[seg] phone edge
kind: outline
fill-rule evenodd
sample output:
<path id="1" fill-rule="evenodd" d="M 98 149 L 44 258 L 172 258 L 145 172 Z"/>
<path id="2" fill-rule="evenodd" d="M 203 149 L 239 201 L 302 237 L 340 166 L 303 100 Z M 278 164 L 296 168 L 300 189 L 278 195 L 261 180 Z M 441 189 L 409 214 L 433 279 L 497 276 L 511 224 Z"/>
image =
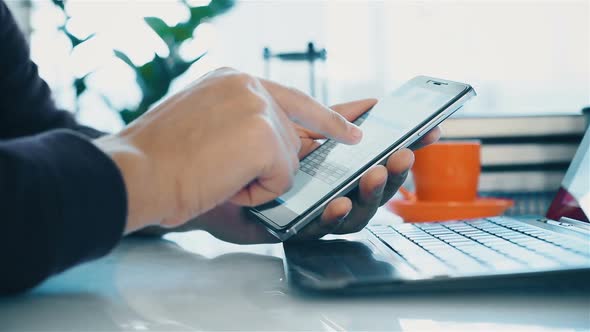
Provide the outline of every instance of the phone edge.
<path id="1" fill-rule="evenodd" d="M 406 138 L 403 142 L 386 154 L 376 162 L 369 166 L 352 181 L 346 186 L 327 198 L 319 205 L 315 208 L 305 217 L 298 221 L 286 230 L 277 230 L 269 226 L 268 223 L 273 221 L 267 221 L 265 216 L 248 209 L 248 213 L 259 221 L 262 221 L 263 225 L 267 230 L 281 241 L 285 241 L 298 233 L 323 211 L 328 203 L 334 199 L 345 195 L 358 185 L 361 177 L 373 166 L 382 164 L 395 152 L 403 148 L 407 148 L 425 134 L 441 123 L 457 111 L 470 99 L 477 94 L 472 86 L 468 84 L 450 81 L 446 81 L 456 84 L 464 85 L 466 89 L 462 96 L 457 99 L 442 112 L 432 119 L 422 128 L 418 130 Z"/>

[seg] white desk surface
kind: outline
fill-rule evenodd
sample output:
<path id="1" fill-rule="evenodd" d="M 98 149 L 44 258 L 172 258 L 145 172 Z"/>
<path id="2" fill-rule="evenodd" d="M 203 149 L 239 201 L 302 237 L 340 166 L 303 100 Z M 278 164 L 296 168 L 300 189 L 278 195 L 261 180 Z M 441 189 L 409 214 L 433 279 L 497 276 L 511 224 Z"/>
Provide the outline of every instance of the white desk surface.
<path id="1" fill-rule="evenodd" d="M 590 293 L 562 294 L 554 292 L 528 294 L 519 292 L 499 294 L 487 293 L 463 293 L 428 295 L 391 295 L 352 297 L 324 297 L 304 295 L 289 288 L 285 281 L 282 260 L 282 247 L 278 245 L 237 246 L 221 242 L 202 232 L 168 235 L 170 241 L 149 239 L 127 239 L 110 255 L 100 260 L 80 266 L 51 279 L 35 290 L 25 295 L 0 300 L 0 331 L 178 331 L 223 330 L 278 331 L 302 330 L 313 331 L 398 331 L 458 331 L 533 331 L 590 330 Z"/>

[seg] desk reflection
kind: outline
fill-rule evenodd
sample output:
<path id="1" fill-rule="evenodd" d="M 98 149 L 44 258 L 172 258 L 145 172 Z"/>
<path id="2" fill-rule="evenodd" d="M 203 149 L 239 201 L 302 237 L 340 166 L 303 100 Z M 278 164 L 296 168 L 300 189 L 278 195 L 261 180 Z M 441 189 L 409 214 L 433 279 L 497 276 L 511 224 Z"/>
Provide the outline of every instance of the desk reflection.
<path id="1" fill-rule="evenodd" d="M 558 294 L 452 294 L 432 296 L 396 295 L 346 298 L 303 295 L 291 289 L 285 279 L 283 264 L 280 255 L 264 255 L 240 252 L 234 250 L 248 251 L 253 247 L 236 247 L 219 255 L 206 255 L 169 241 L 149 239 L 127 239 L 110 255 L 98 261 L 83 265 L 51 279 L 28 295 L 0 300 L 0 331 L 139 331 L 238 330 L 272 331 L 281 330 L 331 331 L 336 330 L 474 330 L 498 330 L 537 329 L 548 330 L 570 328 L 584 329 L 590 326 L 587 310 L 590 306 L 590 297 L 586 294 L 574 294 L 566 296 Z M 224 246 L 219 242 L 204 241 L 202 234 L 186 234 L 178 243 L 190 243 L 192 247 L 217 245 Z"/>

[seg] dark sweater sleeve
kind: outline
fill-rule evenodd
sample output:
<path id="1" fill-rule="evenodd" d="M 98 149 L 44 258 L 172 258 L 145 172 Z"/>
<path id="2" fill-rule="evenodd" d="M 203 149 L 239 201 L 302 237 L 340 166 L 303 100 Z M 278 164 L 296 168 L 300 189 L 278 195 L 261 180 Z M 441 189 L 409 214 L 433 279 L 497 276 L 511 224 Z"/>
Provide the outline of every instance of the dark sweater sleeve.
<path id="1" fill-rule="evenodd" d="M 122 236 L 127 212 L 126 193 L 123 180 L 113 161 L 84 137 L 70 130 L 56 130 L 43 134 L 0 142 L 0 222 L 3 236 L 0 242 L 0 259 L 2 266 L 0 277 L 0 294 L 13 293 L 31 288 L 50 276 L 82 262 L 105 255 L 114 247 Z"/>
<path id="2" fill-rule="evenodd" d="M 36 67 L 30 60 L 27 46 L 4 2 L 0 1 L 0 235 L 0 294 L 20 292 L 35 286 L 50 276 L 82 262 L 102 256 L 111 250 L 122 236 L 127 214 L 127 195 L 122 176 L 113 161 L 92 143 L 88 138 L 98 136 L 99 132 L 78 125 L 68 113 L 56 109 L 50 97 L 49 88 L 38 75 Z"/>

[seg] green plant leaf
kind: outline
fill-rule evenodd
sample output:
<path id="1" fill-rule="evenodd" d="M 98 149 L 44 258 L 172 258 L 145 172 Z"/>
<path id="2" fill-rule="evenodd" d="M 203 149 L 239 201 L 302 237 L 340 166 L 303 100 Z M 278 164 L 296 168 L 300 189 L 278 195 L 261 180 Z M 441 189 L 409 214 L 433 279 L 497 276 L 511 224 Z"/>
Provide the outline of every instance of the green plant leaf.
<path id="1" fill-rule="evenodd" d="M 186 24 L 192 30 L 194 30 L 202 21 L 203 20 L 211 16 L 212 14 L 210 7 L 209 8 L 210 5 L 206 6 L 202 6 L 190 7 L 189 9 L 190 13 L 190 17 Z"/>
<path id="2" fill-rule="evenodd" d="M 94 33 L 82 39 L 79 38 L 69 32 L 65 26 L 62 26 L 58 28 L 64 33 L 71 43 L 72 47 L 72 49 L 77 47 L 79 45 L 89 40 L 95 36 L 95 34 Z"/>
<path id="3" fill-rule="evenodd" d="M 120 110 L 119 113 L 122 119 L 125 124 L 128 124 L 135 120 L 135 119 L 141 115 L 142 114 L 137 111 L 133 111 L 126 109 L 122 109 L 124 110 Z"/>
<path id="4" fill-rule="evenodd" d="M 224 13 L 234 6 L 236 0 L 213 0 L 206 6 L 201 6 L 189 7 L 190 16 L 189 20 L 185 24 L 190 28 L 191 32 L 195 30 L 198 25 L 204 20 Z"/>
<path id="5" fill-rule="evenodd" d="M 173 59 L 171 71 L 175 78 L 181 75 L 189 69 L 192 65 L 198 61 L 207 54 L 206 53 L 206 52 L 189 61 L 185 61 L 178 56 L 175 56 Z"/>
<path id="6" fill-rule="evenodd" d="M 171 27 L 158 17 L 145 17 L 144 21 L 168 46 L 170 52 L 167 57 L 163 58 L 156 54 L 152 60 L 140 66 L 135 65 L 126 54 L 118 50 L 113 51 L 116 56 L 134 70 L 136 77 L 136 81 L 142 92 L 142 98 L 137 107 L 128 108 L 118 111 L 122 119 L 127 124 L 133 121 L 144 113 L 155 103 L 161 99 L 167 94 L 174 79 L 186 72 L 192 65 L 203 57 L 206 53 L 200 55 L 193 59 L 186 61 L 179 56 L 178 51 L 180 47 L 184 42 L 193 38 L 194 29 L 205 20 L 226 12 L 235 4 L 235 0 L 213 0 L 206 6 L 191 7 L 186 1 L 179 0 L 189 8 L 190 16 L 188 20 Z"/>
<path id="7" fill-rule="evenodd" d="M 148 107 L 162 98 L 168 91 L 173 78 L 171 72 L 165 59 L 156 54 L 153 60 L 139 67 L 136 72 L 137 73 L 138 81 L 142 90 L 143 96 L 142 104 L 146 104 Z"/>
<path id="8" fill-rule="evenodd" d="M 77 98 L 87 90 L 86 80 L 90 73 L 87 74 L 82 77 L 76 78 L 75 78 L 74 82 L 74 86 Z"/>
<path id="9" fill-rule="evenodd" d="M 121 51 L 117 50 L 115 50 L 113 51 L 115 56 L 120 59 L 124 62 L 129 66 L 135 70 L 137 70 L 137 68 L 136 66 L 126 54 Z"/>
<path id="10" fill-rule="evenodd" d="M 235 0 L 213 0 L 209 3 L 208 7 L 209 7 L 211 12 L 211 16 L 216 16 L 222 14 L 226 12 L 234 6 L 235 2 Z"/>
<path id="11" fill-rule="evenodd" d="M 174 27 L 172 28 L 172 32 L 175 43 L 176 48 L 178 48 L 183 42 L 192 38 L 193 33 L 196 26 L 192 27 L 194 26 L 189 22 L 181 22 Z"/>
<path id="12" fill-rule="evenodd" d="M 172 28 L 167 25 L 163 20 L 157 17 L 145 17 L 144 20 L 149 27 L 167 44 L 169 48 L 170 48 L 174 41 L 174 37 L 173 35 Z"/>
<path id="13" fill-rule="evenodd" d="M 52 0 L 53 4 L 59 7 L 63 11 L 65 11 L 65 1 L 63 0 Z"/>

